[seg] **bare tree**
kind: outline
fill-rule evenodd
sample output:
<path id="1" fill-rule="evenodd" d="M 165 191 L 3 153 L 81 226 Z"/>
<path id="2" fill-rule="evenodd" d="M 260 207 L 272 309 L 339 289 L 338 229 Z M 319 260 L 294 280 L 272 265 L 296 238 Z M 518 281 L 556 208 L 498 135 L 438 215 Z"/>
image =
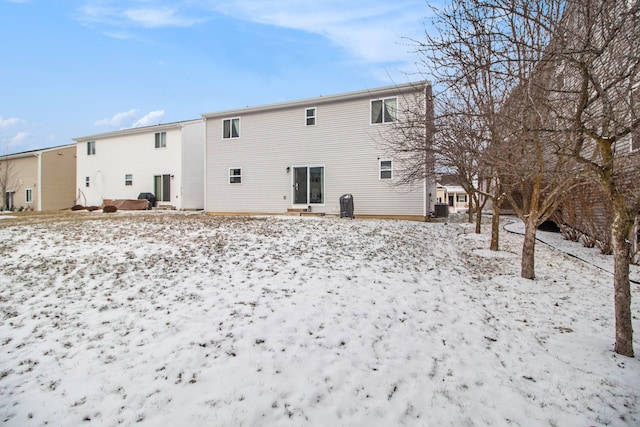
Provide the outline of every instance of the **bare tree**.
<path id="1" fill-rule="evenodd" d="M 633 151 L 640 124 L 640 57 L 637 46 L 640 39 L 640 2 L 617 0 L 569 0 L 563 21 L 551 50 L 558 62 L 555 122 L 566 129 L 573 142 L 573 156 L 581 166 L 592 173 L 606 197 L 612 212 L 611 238 L 614 260 L 614 292 L 616 323 L 616 352 L 633 357 L 633 337 L 631 317 L 631 294 L 629 277 L 630 239 L 634 221 L 640 210 L 640 155 L 637 149 Z"/>
<path id="2" fill-rule="evenodd" d="M 534 279 L 535 236 L 537 227 L 552 214 L 560 201 L 560 197 L 574 185 L 574 175 L 568 175 L 566 165 L 569 156 L 552 156 L 553 152 L 564 154 L 570 141 L 563 133 L 561 137 L 546 125 L 550 112 L 545 102 L 549 91 L 545 78 L 552 60 L 546 51 L 560 18 L 564 2 L 559 0 L 453 0 L 446 9 L 434 10 L 436 35 L 426 34 L 426 42 L 418 42 L 418 51 L 423 57 L 421 63 L 443 88 L 438 113 L 439 123 L 473 123 L 454 127 L 466 133 L 446 138 L 452 142 L 438 152 L 438 158 L 458 162 L 454 157 L 468 149 L 470 139 L 478 140 L 477 146 L 483 148 L 473 154 L 478 161 L 477 178 L 493 176 L 492 192 L 483 193 L 493 199 L 494 213 L 492 233 L 497 243 L 491 249 L 497 249 L 499 207 L 504 198 L 508 198 L 515 212 L 525 225 L 525 237 L 523 245 L 521 276 Z M 449 127 L 437 129 L 444 134 L 457 132 Z"/>

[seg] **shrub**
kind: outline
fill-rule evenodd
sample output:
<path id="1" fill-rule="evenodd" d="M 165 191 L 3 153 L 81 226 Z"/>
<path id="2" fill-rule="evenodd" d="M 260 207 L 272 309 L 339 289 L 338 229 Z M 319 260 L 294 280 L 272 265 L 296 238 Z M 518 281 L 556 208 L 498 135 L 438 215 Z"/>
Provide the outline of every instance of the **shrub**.
<path id="1" fill-rule="evenodd" d="M 118 210 L 116 206 L 108 205 L 106 206 L 104 206 L 103 211 L 105 213 L 114 213 Z"/>
<path id="2" fill-rule="evenodd" d="M 84 210 L 85 208 L 84 206 L 80 205 L 75 205 L 71 207 L 71 210 L 74 211 Z"/>

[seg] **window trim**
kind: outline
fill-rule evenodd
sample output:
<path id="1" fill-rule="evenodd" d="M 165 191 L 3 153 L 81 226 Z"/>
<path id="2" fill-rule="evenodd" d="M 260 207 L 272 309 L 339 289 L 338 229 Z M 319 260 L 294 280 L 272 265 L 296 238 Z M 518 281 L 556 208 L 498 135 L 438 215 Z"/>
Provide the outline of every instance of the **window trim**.
<path id="1" fill-rule="evenodd" d="M 155 132 L 154 137 L 154 141 L 155 149 L 159 149 L 166 148 L 167 145 L 166 140 L 166 131 L 162 131 L 158 132 Z"/>
<path id="2" fill-rule="evenodd" d="M 26 188 L 25 191 L 25 203 L 28 204 L 32 204 L 33 202 L 33 189 L 31 188 Z"/>
<path id="3" fill-rule="evenodd" d="M 315 107 L 308 107 L 306 108 L 305 109 L 305 126 L 316 126 L 317 122 L 317 108 Z M 310 124 L 308 120 L 312 119 L 313 123 Z M 313 114 L 311 115 L 307 114 L 312 110 Z"/>
<path id="4" fill-rule="evenodd" d="M 379 159 L 379 165 L 378 176 L 379 180 L 392 180 L 393 178 L 393 160 L 391 159 Z M 387 169 L 383 169 L 383 165 L 381 164 L 384 162 L 389 162 L 389 168 Z M 383 177 L 383 172 L 389 172 L 389 177 Z"/>
<path id="5" fill-rule="evenodd" d="M 226 140 L 229 139 L 236 139 L 240 138 L 241 133 L 240 130 L 240 117 L 230 117 L 232 118 L 228 118 L 222 119 L 222 139 Z M 233 123 L 236 119 L 237 121 L 237 136 L 233 136 Z M 225 127 L 225 122 L 229 122 L 229 136 L 226 136 Z"/>
<path id="6" fill-rule="evenodd" d="M 133 184 L 133 174 L 125 174 L 125 186 L 132 186 Z"/>
<path id="7" fill-rule="evenodd" d="M 228 169 L 228 180 L 227 182 L 229 185 L 242 184 L 242 167 L 231 167 L 229 168 Z M 232 175 L 232 171 L 234 171 L 237 170 L 241 173 L 238 175 Z M 234 183 L 233 179 L 239 179 L 239 181 L 235 182 Z"/>
<path id="8" fill-rule="evenodd" d="M 381 125 L 391 123 L 397 121 L 398 111 L 398 96 L 391 96 L 391 97 L 371 99 L 369 104 L 370 108 L 370 125 Z M 393 116 L 390 120 L 385 120 L 386 117 L 385 110 L 386 101 L 391 100 L 395 100 L 395 110 Z M 374 108 L 373 109 L 374 102 L 381 102 L 381 122 L 375 121 L 373 116 Z"/>
<path id="9" fill-rule="evenodd" d="M 94 140 L 90 141 L 87 141 L 86 145 L 87 151 L 86 150 L 87 156 L 95 155 L 96 153 L 96 141 Z"/>

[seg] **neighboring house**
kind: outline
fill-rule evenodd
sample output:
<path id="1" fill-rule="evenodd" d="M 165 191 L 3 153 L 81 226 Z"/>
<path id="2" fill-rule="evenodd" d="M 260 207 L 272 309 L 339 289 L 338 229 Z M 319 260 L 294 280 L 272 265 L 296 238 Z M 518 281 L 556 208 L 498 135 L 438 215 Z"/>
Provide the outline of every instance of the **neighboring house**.
<path id="1" fill-rule="evenodd" d="M 200 119 L 188 121 L 135 128 L 76 138 L 77 156 L 77 203 L 87 206 L 102 206 L 104 199 L 137 199 L 140 193 L 153 193 L 157 199 L 156 206 L 187 210 L 201 210 L 204 206 L 204 158 L 204 121 Z"/>
<path id="2" fill-rule="evenodd" d="M 469 197 L 466 191 L 450 177 L 444 176 L 437 181 L 437 203 L 442 204 L 447 204 L 449 207 L 449 213 L 468 212 L 469 206 Z"/>
<path id="3" fill-rule="evenodd" d="M 0 157 L 0 190 L 4 195 L 1 210 L 35 210 L 39 211 L 54 210 L 69 208 L 74 204 L 75 194 L 75 176 L 76 170 L 75 145 L 68 145 L 17 153 Z"/>
<path id="4" fill-rule="evenodd" d="M 397 172 L 401 165 L 385 153 L 380 142 L 381 135 L 391 129 L 403 105 L 417 97 L 427 102 L 424 91 L 431 88 L 426 83 L 421 82 L 262 106 L 205 114 L 206 126 L 205 211 L 212 213 L 279 214 L 294 210 L 304 210 L 322 214 L 340 215 L 340 196 L 352 193 L 356 216 L 365 216 L 425 218 L 433 209 L 431 194 L 435 194 L 435 183 L 422 182 L 410 187 L 399 185 Z"/>

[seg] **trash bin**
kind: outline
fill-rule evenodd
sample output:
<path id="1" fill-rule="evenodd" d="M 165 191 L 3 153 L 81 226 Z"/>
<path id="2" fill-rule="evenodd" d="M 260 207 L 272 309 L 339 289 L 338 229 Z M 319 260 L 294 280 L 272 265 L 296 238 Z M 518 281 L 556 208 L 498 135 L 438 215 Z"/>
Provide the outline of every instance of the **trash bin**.
<path id="1" fill-rule="evenodd" d="M 155 207 L 156 202 L 156 198 L 154 194 L 148 192 L 144 192 L 139 194 L 138 199 L 145 199 L 148 201 L 148 205 L 147 210 L 149 210 L 154 207 Z"/>
<path id="2" fill-rule="evenodd" d="M 345 194 L 340 197 L 340 217 L 347 217 L 354 218 L 354 209 L 353 196 L 350 194 Z"/>
<path id="3" fill-rule="evenodd" d="M 435 204 L 435 216 L 438 218 L 444 218 L 448 217 L 449 209 L 449 208 L 448 204 Z"/>

